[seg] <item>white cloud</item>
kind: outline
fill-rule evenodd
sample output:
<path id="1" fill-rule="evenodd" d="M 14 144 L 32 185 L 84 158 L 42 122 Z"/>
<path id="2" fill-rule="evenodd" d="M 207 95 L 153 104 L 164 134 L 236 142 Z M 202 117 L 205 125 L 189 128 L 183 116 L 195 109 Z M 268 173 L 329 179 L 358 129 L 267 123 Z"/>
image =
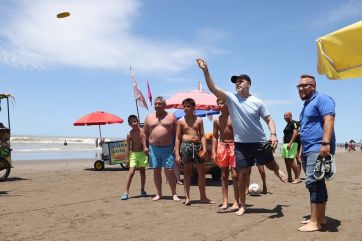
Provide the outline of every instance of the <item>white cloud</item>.
<path id="1" fill-rule="evenodd" d="M 205 50 L 183 44 L 171 42 L 167 40 L 161 41 L 151 40 L 132 33 L 132 23 L 142 9 L 140 0 L 107 0 L 103 1 L 91 0 L 78 1 L 74 0 L 51 1 L 47 0 L 37 0 L 31 1 L 19 0 L 15 2 L 10 0 L 6 6 L 2 5 L 0 9 L 0 63 L 17 67 L 36 68 L 61 65 L 85 68 L 99 68 L 128 70 L 130 65 L 140 72 L 176 72 L 184 69 L 194 64 L 193 59 L 198 56 L 202 56 Z M 56 14 L 63 11 L 68 11 L 72 14 L 69 18 L 57 19 Z"/>
<path id="2" fill-rule="evenodd" d="M 333 8 L 330 8 L 327 4 L 325 8 L 326 11 L 321 13 L 318 17 L 311 22 L 312 27 L 319 28 L 326 26 L 331 25 L 347 20 L 354 18 L 361 18 L 362 16 L 362 2 L 359 0 L 352 0 L 348 1 L 341 1 L 341 4 Z"/>

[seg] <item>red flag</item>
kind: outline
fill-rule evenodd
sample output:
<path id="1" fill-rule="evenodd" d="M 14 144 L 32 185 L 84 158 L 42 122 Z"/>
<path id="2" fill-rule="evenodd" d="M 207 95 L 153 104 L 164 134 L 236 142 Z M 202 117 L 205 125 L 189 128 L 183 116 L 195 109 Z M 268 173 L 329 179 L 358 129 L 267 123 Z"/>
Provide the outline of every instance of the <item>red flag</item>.
<path id="1" fill-rule="evenodd" d="M 137 82 L 135 77 L 130 68 L 131 73 L 131 77 L 133 85 L 135 99 L 136 99 L 138 105 L 143 107 L 147 109 L 148 111 L 148 107 L 144 97 L 141 91 L 139 90 Z"/>
<path id="2" fill-rule="evenodd" d="M 149 100 L 152 107 L 152 96 L 149 84 L 148 79 L 147 81 L 148 95 Z"/>

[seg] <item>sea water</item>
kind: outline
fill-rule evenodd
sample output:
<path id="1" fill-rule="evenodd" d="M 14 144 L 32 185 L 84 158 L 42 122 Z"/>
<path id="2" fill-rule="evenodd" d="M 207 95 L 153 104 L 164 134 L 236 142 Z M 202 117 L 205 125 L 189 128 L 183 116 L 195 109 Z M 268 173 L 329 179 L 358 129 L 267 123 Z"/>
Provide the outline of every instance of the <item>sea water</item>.
<path id="1" fill-rule="evenodd" d="M 102 151 L 101 147 L 96 147 L 96 142 L 97 138 L 81 137 L 60 137 L 38 136 L 12 136 L 10 140 L 11 144 L 12 152 L 11 151 L 12 160 L 56 160 L 79 159 L 99 159 Z M 113 139 L 106 139 L 106 141 L 113 141 Z M 64 144 L 66 140 L 67 145 Z"/>

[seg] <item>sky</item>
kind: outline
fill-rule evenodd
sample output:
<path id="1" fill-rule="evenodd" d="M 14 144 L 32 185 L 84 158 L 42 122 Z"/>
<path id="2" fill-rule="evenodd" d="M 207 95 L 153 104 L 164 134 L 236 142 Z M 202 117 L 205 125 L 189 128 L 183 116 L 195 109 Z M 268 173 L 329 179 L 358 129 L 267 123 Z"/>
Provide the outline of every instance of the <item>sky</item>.
<path id="1" fill-rule="evenodd" d="M 0 93 L 11 93 L 16 99 L 10 106 L 12 135 L 68 136 L 79 137 L 98 137 L 98 126 L 73 126 L 73 122 L 85 115 L 98 110 L 112 113 L 126 120 L 129 115 L 137 113 L 129 70 L 131 66 L 143 94 L 147 97 L 147 81 L 149 81 L 152 95 L 169 97 L 181 91 L 197 89 L 199 79 L 206 90 L 208 90 L 202 74 L 194 59 L 200 57 L 206 60 L 215 83 L 224 90 L 234 92 L 234 86 L 230 81 L 230 76 L 245 73 L 252 78 L 251 93 L 264 101 L 276 124 L 278 136 L 282 138 L 285 125 L 283 114 L 287 111 L 292 112 L 294 119 L 298 119 L 303 104 L 295 87 L 301 74 L 313 74 L 316 78 L 318 91 L 332 97 L 336 103 L 336 118 L 335 127 L 337 142 L 344 142 L 351 139 L 360 140 L 362 136 L 360 125 L 362 114 L 358 106 L 362 92 L 362 79 L 330 80 L 317 72 L 317 58 L 316 39 L 324 35 L 362 19 L 362 2 L 357 0 L 251 1 L 232 0 L 228 1 L 142 0 L 64 0 L 60 1 L 32 0 L 1 0 L 0 11 Z M 102 136 L 113 138 L 124 138 L 131 128 L 125 123 L 102 126 Z M 0 121 L 7 125 L 5 101 L 1 103 Z M 149 104 L 149 111 L 140 107 L 140 117 L 143 121 L 147 114 L 154 110 Z M 68 10 L 72 15 L 62 19 L 56 18 L 56 14 Z M 205 132 L 212 132 L 212 123 L 205 118 Z"/>

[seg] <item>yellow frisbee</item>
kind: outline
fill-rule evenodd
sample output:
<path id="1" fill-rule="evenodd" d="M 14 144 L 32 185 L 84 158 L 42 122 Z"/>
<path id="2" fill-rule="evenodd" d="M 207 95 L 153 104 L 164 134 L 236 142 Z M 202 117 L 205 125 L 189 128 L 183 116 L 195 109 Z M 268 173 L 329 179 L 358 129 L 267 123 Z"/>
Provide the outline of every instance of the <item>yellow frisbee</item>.
<path id="1" fill-rule="evenodd" d="M 57 13 L 57 18 L 64 18 L 70 16 L 70 13 L 68 12 L 62 12 L 58 14 Z"/>

